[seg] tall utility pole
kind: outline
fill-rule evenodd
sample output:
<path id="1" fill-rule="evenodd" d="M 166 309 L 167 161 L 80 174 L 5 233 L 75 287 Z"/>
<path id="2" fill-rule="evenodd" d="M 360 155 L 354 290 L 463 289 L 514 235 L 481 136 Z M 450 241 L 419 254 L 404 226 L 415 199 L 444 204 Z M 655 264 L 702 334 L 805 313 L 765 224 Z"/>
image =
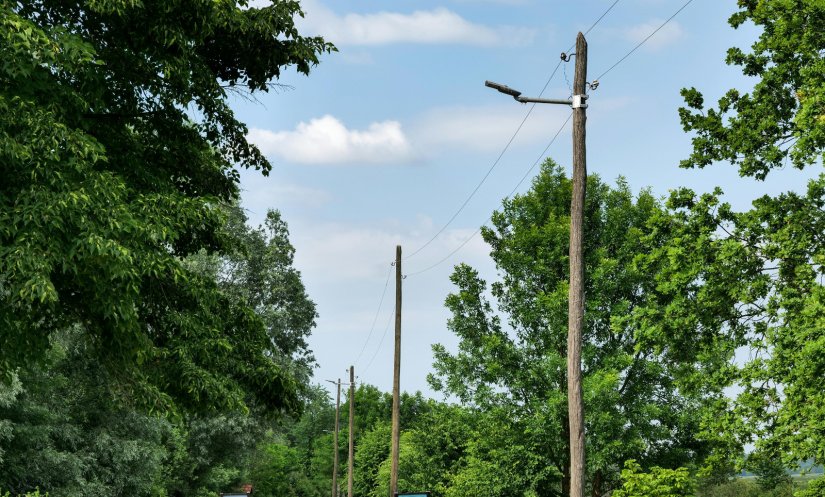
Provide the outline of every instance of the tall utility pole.
<path id="1" fill-rule="evenodd" d="M 332 489 L 332 497 L 337 497 L 337 486 L 338 464 L 338 443 L 339 421 L 340 396 L 341 388 L 341 381 L 339 377 L 337 384 L 336 406 L 335 415 L 335 422 L 333 442 L 333 456 L 334 454 L 333 462 Z"/>
<path id="2" fill-rule="evenodd" d="M 577 37 L 575 54 L 569 54 L 576 56 L 573 94 L 572 99 L 567 100 L 524 97 L 521 92 L 502 84 L 486 81 L 485 85 L 510 96 L 522 103 L 542 103 L 570 105 L 573 109 L 573 192 L 571 202 L 571 216 L 569 258 L 570 281 L 569 286 L 568 342 L 567 359 L 569 437 L 570 457 L 570 472 L 569 497 L 584 497 L 584 475 L 585 455 L 581 366 L 582 333 L 585 303 L 583 266 L 583 215 L 586 185 L 586 159 L 585 136 L 587 88 L 586 76 L 587 68 L 587 43 L 581 31 Z M 567 61 L 568 54 L 562 53 L 562 60 Z M 594 81 L 589 87 L 595 88 L 598 83 Z"/>
<path id="3" fill-rule="evenodd" d="M 584 437 L 584 425 L 581 366 L 582 333 L 584 314 L 583 212 L 586 189 L 586 105 L 573 108 L 573 188 L 571 204 L 571 217 L 569 259 L 570 282 L 569 288 L 568 343 L 567 363 L 569 428 L 570 434 L 570 497 L 583 497 L 584 493 L 585 444 Z M 587 43 L 582 33 L 578 33 L 576 44 L 576 54 L 573 93 L 581 100 L 586 90 L 587 54 Z"/>
<path id="4" fill-rule="evenodd" d="M 353 480 L 354 458 L 354 415 L 355 393 L 355 387 L 354 366 L 350 366 L 349 401 L 349 424 L 348 437 L 349 441 L 348 462 L 348 497 L 353 497 Z"/>
<path id="5" fill-rule="evenodd" d="M 395 262 L 396 276 L 395 332 L 394 364 L 393 373 L 393 391 L 391 445 L 391 464 L 390 493 L 389 497 L 393 497 L 397 491 L 400 425 L 399 422 L 400 400 L 400 365 L 401 343 L 401 315 L 402 287 L 401 254 L 402 252 L 400 244 L 396 248 L 396 258 Z"/>

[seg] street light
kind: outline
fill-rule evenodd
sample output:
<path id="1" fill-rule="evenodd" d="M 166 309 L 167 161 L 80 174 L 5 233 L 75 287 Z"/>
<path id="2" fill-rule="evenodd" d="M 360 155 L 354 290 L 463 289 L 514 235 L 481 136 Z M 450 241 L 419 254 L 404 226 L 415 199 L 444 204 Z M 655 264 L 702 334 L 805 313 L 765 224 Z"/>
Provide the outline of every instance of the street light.
<path id="1" fill-rule="evenodd" d="M 527 97 L 523 97 L 521 92 L 505 85 L 487 80 L 485 82 L 485 86 L 495 89 L 504 94 L 511 96 L 520 103 L 542 103 L 553 104 L 570 105 L 574 108 L 585 108 L 587 107 L 586 103 L 581 102 L 587 99 L 587 95 L 577 95 L 572 99 L 548 99 Z"/>

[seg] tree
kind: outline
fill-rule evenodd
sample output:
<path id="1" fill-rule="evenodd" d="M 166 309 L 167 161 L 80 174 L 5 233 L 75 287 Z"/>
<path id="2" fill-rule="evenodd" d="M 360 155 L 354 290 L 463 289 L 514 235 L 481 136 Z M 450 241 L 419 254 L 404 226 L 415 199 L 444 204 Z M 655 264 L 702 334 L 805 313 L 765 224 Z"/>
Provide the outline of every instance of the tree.
<path id="1" fill-rule="evenodd" d="M 451 491 L 453 477 L 465 463 L 466 450 L 471 437 L 480 435 L 474 431 L 476 423 L 472 413 L 462 407 L 432 402 L 431 409 L 417 418 L 412 426 L 402 432 L 399 448 L 398 488 L 400 492 L 431 491 L 435 497 L 443 497 Z M 389 451 L 390 426 L 386 423 L 381 423 L 365 437 L 364 445 L 360 445 L 356 460 L 357 468 L 369 483 L 360 485 L 367 490 L 356 495 L 382 497 L 389 492 L 391 462 Z"/>
<path id="2" fill-rule="evenodd" d="M 501 484 L 491 481 L 484 488 L 501 490 L 490 495 L 509 495 L 512 481 L 519 490 L 545 495 L 568 494 L 569 463 L 566 410 L 567 263 L 571 183 L 559 166 L 548 159 L 527 193 L 504 202 L 502 211 L 493 213 L 492 228 L 481 229 L 501 277 L 488 292 L 486 283 L 467 265 L 458 265 L 451 278 L 458 290 L 447 297 L 446 304 L 452 313 L 448 328 L 459 337 L 458 353 L 451 354 L 441 345 L 434 346 L 436 373 L 430 377 L 433 387 L 457 396 L 464 403 L 500 419 L 484 432 L 500 438 L 484 442 L 475 449 L 478 463 L 507 465 Z M 677 384 L 677 366 L 660 359 L 658 352 L 644 337 L 644 331 L 629 316 L 656 304 L 645 299 L 654 277 L 634 264 L 636 257 L 662 244 L 663 240 L 646 237 L 650 219 L 667 215 L 649 192 L 644 191 L 635 199 L 623 179 L 614 190 L 592 175 L 588 180 L 585 213 L 585 289 L 588 294 L 583 341 L 583 362 L 589 480 L 593 495 L 601 495 L 617 484 L 620 464 L 634 457 L 646 465 L 677 467 L 703 457 L 707 447 L 695 437 L 698 427 L 694 420 L 702 392 L 682 391 Z M 479 476 L 497 474 L 470 462 L 467 469 Z"/>
<path id="3" fill-rule="evenodd" d="M 314 327 L 317 315 L 315 303 L 308 297 L 299 271 L 293 266 L 295 249 L 289 240 L 288 226 L 277 210 L 268 210 L 264 225 L 256 228 L 248 226 L 248 219 L 238 204 L 224 206 L 227 220 L 224 229 L 237 244 L 230 252 L 220 255 L 203 250 L 186 259 L 186 265 L 198 273 L 218 282 L 219 289 L 239 305 L 250 308 L 262 321 L 272 346 L 266 352 L 278 365 L 287 370 L 303 389 L 309 388 L 309 382 L 315 362 L 306 340 Z"/>
<path id="4" fill-rule="evenodd" d="M 820 380 L 825 369 L 825 287 L 821 284 L 824 273 L 825 243 L 821 235 L 825 226 L 825 175 L 810 180 L 807 191 L 760 197 L 747 212 L 735 213 L 721 199 L 721 190 L 701 196 L 687 189 L 676 192 L 670 200 L 700 237 L 691 240 L 677 234 L 670 250 L 683 252 L 690 263 L 667 270 L 679 279 L 666 293 L 684 303 L 699 293 L 721 297 L 713 306 L 716 319 L 725 323 L 722 332 L 691 349 L 693 357 L 706 351 L 711 342 L 750 350 L 749 358 L 717 365 L 711 372 L 720 389 L 728 385 L 739 385 L 741 392 L 734 401 L 720 402 L 715 414 L 707 422 L 708 431 L 727 436 L 731 445 L 741 445 L 755 439 L 758 451 L 780 457 L 788 467 L 811 457 L 820 463 L 825 459 L 825 397 Z M 799 169 L 821 165 L 825 145 L 825 4 L 811 0 L 755 1 L 739 1 L 740 10 L 729 18 L 734 29 L 749 21 L 763 30 L 749 52 L 731 47 L 726 62 L 740 66 L 744 74 L 757 79 L 751 93 L 729 90 L 713 108 L 705 108 L 704 96 L 694 88 L 682 90 L 687 107 L 679 110 L 684 130 L 693 133 L 693 151 L 682 167 L 706 167 L 719 160 L 738 166 L 740 174 L 762 180 L 772 171 L 789 163 Z M 687 305 L 678 313 L 681 319 L 694 319 L 708 312 Z M 662 268 L 669 264 L 661 257 Z"/>
<path id="5" fill-rule="evenodd" d="M 170 410 L 176 401 L 179 407 L 245 407 L 245 392 L 272 409 L 295 408 L 295 385 L 286 372 L 267 355 L 271 344 L 264 325 L 249 309 L 226 298 L 215 283 L 188 271 L 181 259 L 200 250 L 227 252 L 235 242 L 219 232 L 224 218 L 218 205 L 238 198 L 238 167 L 253 167 L 268 172 L 271 164 L 245 139 L 246 127 L 235 118 L 227 102 L 227 91 L 264 92 L 285 67 L 293 66 L 306 75 L 322 53 L 335 49 L 320 38 L 302 37 L 295 28 L 294 17 L 302 14 L 297 1 L 278 1 L 265 8 L 247 8 L 247 2 L 182 0 L 22 1 L 0 3 L 0 159 L 4 179 L 0 187 L 0 367 L 6 373 L 22 361 L 42 359 L 56 331 L 80 325 L 98 359 L 118 375 L 122 395 L 138 397 L 157 410 Z"/>
<path id="6" fill-rule="evenodd" d="M 299 455 L 296 449 L 276 441 L 267 444 L 263 447 L 251 473 L 251 478 L 255 494 L 262 497 L 279 497 L 285 495 L 292 495 L 302 497 L 322 497 L 330 490 L 325 486 L 321 489 L 314 486 L 312 482 L 304 471 L 299 459 Z"/>

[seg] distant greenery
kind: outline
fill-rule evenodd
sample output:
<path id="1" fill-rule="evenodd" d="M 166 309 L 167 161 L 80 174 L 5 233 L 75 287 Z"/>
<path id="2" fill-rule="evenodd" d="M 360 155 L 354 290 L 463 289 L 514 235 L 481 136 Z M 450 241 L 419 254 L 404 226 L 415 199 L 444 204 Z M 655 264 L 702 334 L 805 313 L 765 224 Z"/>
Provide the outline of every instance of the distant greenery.
<path id="1" fill-rule="evenodd" d="M 645 472 L 634 460 L 629 460 L 625 463 L 625 467 L 621 473 L 621 486 L 612 493 L 612 497 L 690 497 L 694 495 L 694 483 L 686 468 L 672 469 L 665 469 L 654 466 Z"/>
<path id="2" fill-rule="evenodd" d="M 771 489 L 765 489 L 755 478 L 745 477 L 738 477 L 726 483 L 718 485 L 700 487 L 696 493 L 697 497 L 808 497 L 820 497 L 825 494 L 815 493 L 816 486 L 822 483 L 810 484 L 817 479 L 817 476 L 795 476 L 790 481 Z"/>

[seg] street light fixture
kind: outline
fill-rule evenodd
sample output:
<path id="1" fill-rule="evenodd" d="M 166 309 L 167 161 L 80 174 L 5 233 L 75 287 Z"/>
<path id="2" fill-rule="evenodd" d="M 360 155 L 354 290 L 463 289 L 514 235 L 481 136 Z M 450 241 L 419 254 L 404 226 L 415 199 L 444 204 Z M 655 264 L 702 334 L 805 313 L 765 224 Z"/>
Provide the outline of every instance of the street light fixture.
<path id="1" fill-rule="evenodd" d="M 486 80 L 485 82 L 485 86 L 495 89 L 500 92 L 514 97 L 516 100 L 522 93 L 505 85 Z"/>

